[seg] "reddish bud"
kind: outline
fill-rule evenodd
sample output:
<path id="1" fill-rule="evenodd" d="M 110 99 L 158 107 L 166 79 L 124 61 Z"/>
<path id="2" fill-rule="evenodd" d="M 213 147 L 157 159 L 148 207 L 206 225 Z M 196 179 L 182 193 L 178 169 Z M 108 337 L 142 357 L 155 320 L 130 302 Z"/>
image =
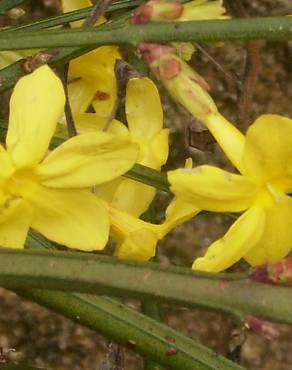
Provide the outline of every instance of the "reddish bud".
<path id="1" fill-rule="evenodd" d="M 130 23 L 134 24 L 138 24 L 147 23 L 151 21 L 169 21 L 177 19 L 180 17 L 183 11 L 183 5 L 179 1 L 151 0 L 145 4 L 141 5 L 133 14 L 130 19 Z"/>

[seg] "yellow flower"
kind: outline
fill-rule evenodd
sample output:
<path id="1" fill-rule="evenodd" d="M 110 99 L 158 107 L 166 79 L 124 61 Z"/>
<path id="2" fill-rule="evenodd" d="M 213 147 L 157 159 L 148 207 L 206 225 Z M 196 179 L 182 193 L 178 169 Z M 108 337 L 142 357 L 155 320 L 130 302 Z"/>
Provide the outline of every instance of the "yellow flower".
<path id="1" fill-rule="evenodd" d="M 202 166 L 192 169 L 181 169 L 169 172 L 168 177 L 172 190 L 178 199 L 189 204 L 193 204 L 201 209 L 216 212 L 244 212 L 231 227 L 225 236 L 210 245 L 204 257 L 199 258 L 194 262 L 193 269 L 216 272 L 226 269 L 243 257 L 250 265 L 259 265 L 269 261 L 276 261 L 287 255 L 292 245 L 292 198 L 285 194 L 292 192 L 292 120 L 278 115 L 261 115 L 249 128 L 245 137 L 219 114 L 212 114 L 207 117 L 205 122 L 215 134 L 221 146 L 241 174 L 233 174 L 212 166 Z"/>
<path id="2" fill-rule="evenodd" d="M 159 170 L 166 161 L 168 156 L 168 129 L 163 129 L 163 113 L 158 91 L 154 83 L 148 77 L 130 79 L 127 84 L 125 105 L 128 128 L 117 120 L 113 120 L 109 126 L 108 132 L 118 136 L 127 138 L 130 141 L 139 145 L 139 155 L 137 159 L 137 163 Z M 155 188 L 132 180 L 121 177 L 107 184 L 96 187 L 96 194 L 111 204 L 111 206 L 120 210 L 131 213 L 133 215 L 138 217 L 147 210 L 156 193 Z M 87 113 L 79 116 L 76 120 L 77 125 L 80 129 L 95 130 L 102 130 L 103 122 L 96 115 Z"/>
<path id="3" fill-rule="evenodd" d="M 117 88 L 114 67 L 116 60 L 122 59 L 117 46 L 102 46 L 76 58 L 69 63 L 69 73 L 68 71 L 69 80 L 68 91 L 70 104 L 73 116 L 76 120 L 78 114 L 84 113 L 91 104 L 100 119 L 105 123 L 114 106 L 117 93 Z M 88 7 L 92 5 L 89 0 L 62 0 L 63 11 L 66 12 Z M 73 28 L 81 25 L 83 21 L 77 21 L 72 24 Z M 106 20 L 103 17 L 98 20 L 98 24 L 102 23 Z"/>
<path id="4" fill-rule="evenodd" d="M 63 111 L 65 99 L 62 83 L 48 66 L 42 66 L 31 74 L 20 79 L 16 85 L 10 101 L 10 109 L 9 126 L 6 139 L 6 150 L 0 145 L 0 161 L 1 165 L 0 184 L 0 245 L 4 247 L 22 248 L 30 226 L 49 239 L 72 248 L 91 250 L 103 248 L 108 238 L 109 224 L 107 211 L 102 202 L 89 191 L 90 186 L 109 181 L 127 171 L 135 162 L 137 155 L 137 146 L 122 139 L 118 139 L 107 133 L 93 133 L 80 135 L 70 139 L 47 155 L 49 144 L 55 130 L 58 119 Z"/>

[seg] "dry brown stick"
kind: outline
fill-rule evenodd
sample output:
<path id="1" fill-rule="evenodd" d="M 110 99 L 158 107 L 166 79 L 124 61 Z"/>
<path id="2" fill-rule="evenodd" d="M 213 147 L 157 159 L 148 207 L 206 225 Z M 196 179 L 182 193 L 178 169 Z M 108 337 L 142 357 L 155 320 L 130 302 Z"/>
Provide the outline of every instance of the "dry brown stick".
<path id="1" fill-rule="evenodd" d="M 249 123 L 249 119 L 255 88 L 257 82 L 260 65 L 260 50 L 262 45 L 262 41 L 256 40 L 250 40 L 245 43 L 246 55 L 243 75 L 242 80 L 242 85 L 239 90 L 238 107 L 238 120 L 241 125 L 243 129 L 246 129 Z M 225 4 L 229 12 L 239 17 L 247 17 L 249 16 L 248 12 L 240 0 L 226 0 Z"/>
<path id="2" fill-rule="evenodd" d="M 64 88 L 65 96 L 65 109 L 64 107 L 68 134 L 69 138 L 70 137 L 76 136 L 78 134 L 76 129 L 72 112 L 69 99 L 68 88 L 68 75 L 69 63 L 66 63 L 61 65 L 57 68 L 58 74 L 62 82 Z"/>
<path id="3" fill-rule="evenodd" d="M 128 63 L 121 59 L 117 59 L 119 60 L 116 60 L 114 69 L 117 83 L 117 96 L 112 110 L 104 125 L 103 130 L 103 132 L 107 130 L 112 120 L 116 117 L 117 111 L 121 102 L 125 99 L 125 94 L 127 82 L 130 78 L 137 77 L 139 76 L 138 72 Z"/>
<path id="4" fill-rule="evenodd" d="M 90 13 L 83 23 L 82 27 L 86 28 L 87 27 L 92 27 L 100 17 L 104 14 L 107 9 L 111 4 L 113 0 L 98 0 L 96 4 L 93 7 Z"/>

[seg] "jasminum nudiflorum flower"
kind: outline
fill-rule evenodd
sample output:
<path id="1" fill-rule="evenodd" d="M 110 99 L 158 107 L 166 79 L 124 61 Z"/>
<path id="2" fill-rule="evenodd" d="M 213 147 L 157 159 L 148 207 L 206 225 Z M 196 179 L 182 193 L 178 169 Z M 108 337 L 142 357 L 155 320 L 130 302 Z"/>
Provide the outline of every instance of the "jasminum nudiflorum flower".
<path id="1" fill-rule="evenodd" d="M 181 169 L 168 172 L 168 178 L 175 197 L 169 207 L 182 216 L 176 219 L 177 224 L 191 217 L 192 212 L 189 208 L 191 204 L 199 209 L 216 212 L 244 212 L 232 226 L 225 236 L 211 244 L 204 257 L 198 258 L 193 265 L 194 269 L 217 272 L 226 269 L 243 257 L 250 265 L 259 265 L 269 261 L 277 261 L 287 255 L 292 245 L 292 198 L 288 195 L 292 189 L 291 173 L 292 165 L 292 142 L 292 119 L 276 115 L 262 115 L 249 128 L 245 136 L 231 123 L 220 114 L 208 91 L 208 87 L 203 79 L 175 54 L 174 49 L 168 46 L 153 44 L 141 44 L 139 48 L 145 60 L 150 66 L 156 77 L 160 79 L 174 100 L 182 105 L 208 128 L 218 143 L 240 174 L 233 174 L 212 166 L 200 166 L 193 169 Z"/>
<path id="2" fill-rule="evenodd" d="M 131 142 L 138 144 L 139 148 L 139 153 L 136 164 L 137 163 L 159 170 L 166 161 L 168 156 L 168 138 L 169 130 L 163 128 L 163 113 L 158 90 L 153 82 L 148 77 L 135 77 L 128 81 L 126 89 L 125 110 L 127 122 L 127 126 L 118 120 L 114 119 L 109 123 L 106 131 L 118 137 L 122 137 Z M 97 195 L 111 204 L 111 206 L 123 211 L 128 212 L 137 217 L 138 217 L 147 210 L 156 193 L 156 188 L 124 177 L 120 177 L 110 182 L 94 188 Z M 75 123 L 80 133 L 102 131 L 104 128 L 104 121 L 95 113 L 83 113 L 76 116 Z"/>
<path id="3" fill-rule="evenodd" d="M 79 133 L 78 120 L 78 115 L 84 113 L 91 105 L 94 110 L 98 119 L 105 124 L 109 115 L 114 107 L 117 95 L 117 84 L 114 71 L 115 61 L 121 58 L 118 47 L 113 46 L 101 46 L 70 61 L 68 75 L 68 94 L 73 117 L 76 122 L 77 130 Z M 90 0 L 62 0 L 63 11 L 66 12 L 76 10 L 87 7 L 92 6 Z M 71 26 L 76 27 L 80 27 L 83 21 L 72 22 Z M 99 24 L 105 22 L 105 18 L 101 17 L 97 23 Z M 65 125 L 61 125 L 60 129 L 64 129 Z M 62 122 L 66 122 L 64 116 Z"/>
<path id="4" fill-rule="evenodd" d="M 16 84 L 10 100 L 10 116 L 5 148 L 0 145 L 0 247 L 22 248 L 30 226 L 49 239 L 71 248 L 90 250 L 102 249 L 107 242 L 109 231 L 109 222 L 108 213 L 103 203 L 91 191 L 92 186 L 109 181 L 121 175 L 132 167 L 138 154 L 137 145 L 122 138 L 118 138 L 103 132 L 83 134 L 70 139 L 48 154 L 48 146 L 55 131 L 58 120 L 64 109 L 65 96 L 61 80 L 46 65 L 37 69 L 31 74 L 21 78 Z"/>
<path id="5" fill-rule="evenodd" d="M 219 114 L 212 114 L 208 119 L 217 127 L 216 132 L 220 145 L 241 174 L 234 174 L 212 166 L 205 165 L 190 169 L 180 169 L 168 172 L 168 177 L 172 190 L 178 199 L 189 204 L 194 203 L 199 209 L 215 212 L 243 212 L 223 237 L 210 245 L 205 255 L 194 261 L 193 268 L 199 270 L 218 272 L 227 268 L 242 258 L 252 265 L 259 265 L 267 262 L 280 260 L 288 254 L 292 245 L 292 198 L 288 195 L 292 189 L 292 120 L 278 115 L 262 115 L 251 125 L 244 137 L 233 125 L 233 131 L 229 130 L 231 124 L 221 118 Z"/>

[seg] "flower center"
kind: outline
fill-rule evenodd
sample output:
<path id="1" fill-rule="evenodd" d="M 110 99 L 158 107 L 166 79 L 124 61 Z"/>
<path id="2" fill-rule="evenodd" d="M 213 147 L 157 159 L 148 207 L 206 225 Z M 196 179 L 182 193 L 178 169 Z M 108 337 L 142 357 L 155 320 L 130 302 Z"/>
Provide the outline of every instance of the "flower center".
<path id="1" fill-rule="evenodd" d="M 27 197 L 32 194 L 39 183 L 39 181 L 34 169 L 35 168 L 26 168 L 20 169 L 15 170 L 11 177 L 7 181 L 3 187 L 3 190 L 7 197 L 12 197 L 23 198 Z"/>

